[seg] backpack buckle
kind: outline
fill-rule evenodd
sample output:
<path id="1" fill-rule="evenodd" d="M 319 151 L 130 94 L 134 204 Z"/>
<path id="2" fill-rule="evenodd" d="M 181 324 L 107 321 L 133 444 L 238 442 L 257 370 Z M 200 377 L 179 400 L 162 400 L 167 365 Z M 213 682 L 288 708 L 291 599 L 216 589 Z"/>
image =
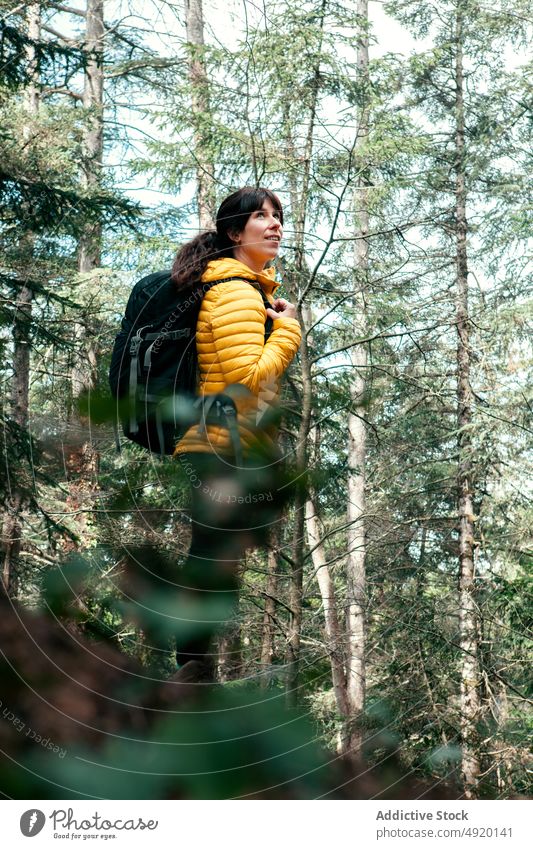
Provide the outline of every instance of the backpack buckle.
<path id="1" fill-rule="evenodd" d="M 135 336 L 130 339 L 130 346 L 129 351 L 131 356 L 136 356 L 138 353 L 142 342 L 142 338 L 139 334 Z"/>

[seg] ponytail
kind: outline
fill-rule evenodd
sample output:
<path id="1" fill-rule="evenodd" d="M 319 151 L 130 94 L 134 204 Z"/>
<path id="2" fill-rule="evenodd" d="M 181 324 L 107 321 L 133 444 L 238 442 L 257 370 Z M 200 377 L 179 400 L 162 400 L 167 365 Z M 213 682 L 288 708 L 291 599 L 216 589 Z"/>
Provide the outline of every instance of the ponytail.
<path id="1" fill-rule="evenodd" d="M 191 288 L 200 281 L 208 263 L 212 260 L 231 254 L 220 246 L 216 230 L 211 230 L 203 232 L 187 243 L 178 251 L 173 264 L 171 277 L 174 283 L 178 289 L 184 289 Z"/>

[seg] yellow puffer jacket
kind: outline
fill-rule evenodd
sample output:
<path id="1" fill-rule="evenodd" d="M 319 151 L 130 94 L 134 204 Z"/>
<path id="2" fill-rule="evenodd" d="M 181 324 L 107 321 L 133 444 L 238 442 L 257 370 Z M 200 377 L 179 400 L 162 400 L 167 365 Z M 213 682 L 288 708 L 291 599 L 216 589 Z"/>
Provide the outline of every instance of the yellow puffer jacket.
<path id="1" fill-rule="evenodd" d="M 244 453 L 258 440 L 271 442 L 275 433 L 269 428 L 261 428 L 260 419 L 277 401 L 279 394 L 279 379 L 287 368 L 297 351 L 301 340 L 299 321 L 291 318 L 274 320 L 272 332 L 265 345 L 264 336 L 266 315 L 261 293 L 247 281 L 260 285 L 268 300 L 273 301 L 273 294 L 279 285 L 274 279 L 274 268 L 256 274 L 241 262 L 231 258 L 224 258 L 209 263 L 202 277 L 203 282 L 232 277 L 241 278 L 218 284 L 208 291 L 202 301 L 196 328 L 196 338 L 199 366 L 199 394 L 204 395 L 224 392 L 232 385 L 239 384 L 250 391 L 234 394 L 238 415 L 239 432 Z M 175 454 L 190 452 L 211 452 L 227 454 L 232 453 L 231 440 L 227 428 L 209 424 L 203 434 L 196 425 L 190 428 L 176 446 Z"/>

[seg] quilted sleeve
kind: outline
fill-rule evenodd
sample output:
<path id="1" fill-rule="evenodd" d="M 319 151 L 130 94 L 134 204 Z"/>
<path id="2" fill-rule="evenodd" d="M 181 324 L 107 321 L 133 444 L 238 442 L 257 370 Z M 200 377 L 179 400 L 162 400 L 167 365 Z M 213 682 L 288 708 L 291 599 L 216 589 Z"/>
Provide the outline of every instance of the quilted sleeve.
<path id="1" fill-rule="evenodd" d="M 215 286 L 206 296 L 211 303 L 211 326 L 216 354 L 227 384 L 239 383 L 247 387 L 254 394 L 258 394 L 261 385 L 278 378 L 284 373 L 297 351 L 301 340 L 300 326 L 296 319 L 274 319 L 272 332 L 265 345 L 264 338 L 265 310 L 260 293 L 244 281 L 232 281 Z"/>

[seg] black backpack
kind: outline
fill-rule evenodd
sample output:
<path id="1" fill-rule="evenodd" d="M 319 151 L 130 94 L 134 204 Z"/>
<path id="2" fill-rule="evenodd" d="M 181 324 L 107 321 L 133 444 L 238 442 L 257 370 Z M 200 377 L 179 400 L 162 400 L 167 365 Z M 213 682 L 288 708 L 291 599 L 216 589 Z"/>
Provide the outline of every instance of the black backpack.
<path id="1" fill-rule="evenodd" d="M 242 460 L 234 399 L 222 394 L 200 397 L 196 395 L 197 379 L 196 324 L 203 297 L 212 286 L 238 278 L 232 277 L 198 285 L 185 291 L 177 291 L 169 271 L 160 271 L 146 276 L 137 282 L 130 295 L 119 333 L 116 337 L 111 360 L 109 379 L 112 396 L 116 399 L 118 415 L 125 437 L 157 454 L 173 454 L 177 442 L 190 426 L 196 423 L 205 428 L 206 423 L 214 421 L 229 428 L 236 459 Z M 265 342 L 271 333 L 272 319 L 268 316 L 265 325 Z M 271 306 L 259 286 L 265 307 Z"/>

